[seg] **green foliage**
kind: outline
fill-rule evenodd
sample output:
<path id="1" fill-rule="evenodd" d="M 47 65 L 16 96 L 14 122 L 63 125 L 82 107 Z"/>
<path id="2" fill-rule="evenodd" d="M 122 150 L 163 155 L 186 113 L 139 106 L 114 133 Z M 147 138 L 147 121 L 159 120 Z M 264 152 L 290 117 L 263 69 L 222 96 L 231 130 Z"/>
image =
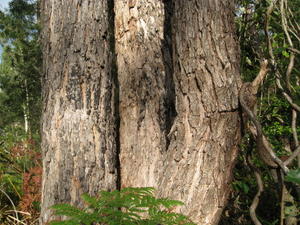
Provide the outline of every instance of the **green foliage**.
<path id="1" fill-rule="evenodd" d="M 28 210 L 30 204 L 38 198 L 35 196 L 29 196 L 29 189 L 35 188 L 31 181 L 28 177 L 32 177 L 32 171 L 36 171 L 40 165 L 39 150 L 39 129 L 41 109 L 41 87 L 40 80 L 41 54 L 39 42 L 39 27 L 36 14 L 37 10 L 37 1 L 33 0 L 11 0 L 8 9 L 0 11 L 0 44 L 3 49 L 0 62 L 0 187 L 3 192 L 0 193 L 0 208 L 6 210 L 0 210 L 0 224 L 14 224 L 11 220 L 13 204 L 21 211 Z M 25 129 L 25 121 L 27 126 L 30 129 Z M 32 218 L 34 212 L 30 212 Z M 26 218 L 26 224 L 30 223 Z"/>
<path id="2" fill-rule="evenodd" d="M 249 184 L 248 186 L 247 182 L 243 181 L 237 181 L 239 180 L 235 181 L 234 180 L 233 185 L 234 189 L 240 191 L 244 192 L 245 194 L 249 194 L 248 193 L 250 189 Z"/>
<path id="3" fill-rule="evenodd" d="M 37 4 L 35 1 L 23 0 L 11 0 L 9 10 L 4 11 L 0 11 L 0 43 L 3 48 L 2 57 L 0 67 L 0 127 L 8 126 L 14 123 L 22 124 L 24 121 L 24 114 L 27 114 L 31 131 L 36 133 L 39 129 L 41 84 L 40 83 L 41 53 L 40 46 L 38 41 L 39 35 L 39 26 L 37 22 L 36 12 Z"/>
<path id="4" fill-rule="evenodd" d="M 35 144 L 40 142 L 33 139 L 29 140 L 26 139 L 26 135 L 24 131 L 21 127 L 15 126 L 16 127 L 10 126 L 12 127 L 6 127 L 0 131 L 0 188 L 6 192 L 12 198 L 17 201 L 20 197 L 22 193 L 22 189 L 23 173 L 27 172 L 36 165 L 36 161 L 33 155 L 39 151 L 39 147 Z M 1 193 L 0 196 L 1 199 Z"/>
<path id="5" fill-rule="evenodd" d="M 40 174 L 32 173 L 36 171 L 37 166 L 40 166 L 40 156 L 37 142 L 32 139 L 27 139 L 23 129 L 19 127 L 7 127 L 1 131 L 0 140 L 0 194 L 0 217 L 0 224 L 14 224 L 9 220 L 14 214 L 14 208 L 17 207 L 20 211 L 29 213 L 29 210 L 25 210 L 23 209 L 33 208 L 34 201 L 39 201 L 39 185 L 31 181 L 31 178 L 37 179 Z M 35 209 L 30 210 L 31 215 L 30 219 L 25 213 L 22 219 L 27 222 L 38 216 Z M 27 194 L 32 190 L 36 191 L 31 193 L 30 197 Z"/>
<path id="6" fill-rule="evenodd" d="M 293 182 L 300 185 L 300 168 L 297 168 L 299 169 L 288 171 L 290 172 L 286 175 L 285 180 L 291 182 Z"/>
<path id="7" fill-rule="evenodd" d="M 173 207 L 183 205 L 181 201 L 158 198 L 154 198 L 154 188 L 125 188 L 120 191 L 116 190 L 111 192 L 103 191 L 100 192 L 98 197 L 92 197 L 87 194 L 83 194 L 82 198 L 88 206 L 82 210 L 68 204 L 59 204 L 52 207 L 55 211 L 55 214 L 61 216 L 67 216 L 70 218 L 65 221 L 53 221 L 49 223 L 52 225 L 78 225 L 82 224 L 86 225 L 90 225 L 94 223 L 98 223 L 112 225 L 133 225 L 138 224 L 143 225 L 155 225 L 159 224 L 168 225 L 173 225 L 177 224 L 186 225 L 192 225 L 195 223 L 191 222 L 185 215 L 169 212 Z"/>
<path id="8" fill-rule="evenodd" d="M 291 119 L 291 108 L 289 104 L 281 97 L 277 96 L 277 94 L 273 94 L 269 97 L 263 98 L 261 102 L 261 112 L 260 116 L 264 131 L 265 135 L 267 135 L 271 143 L 277 151 L 277 155 L 287 155 L 285 148 L 284 150 L 285 145 L 284 140 L 289 140 L 292 138 Z"/>
<path id="9" fill-rule="evenodd" d="M 295 54 L 295 66 L 291 71 L 289 84 L 286 74 L 290 61 L 291 52 L 289 43 L 284 32 L 282 24 L 282 14 L 280 10 L 279 0 L 274 2 L 275 6 L 270 16 L 270 20 L 268 26 L 268 35 L 271 40 L 271 49 L 273 52 L 276 66 L 272 67 L 270 57 L 265 31 L 266 13 L 271 1 L 239 0 L 237 2 L 236 19 L 237 31 L 239 39 L 241 52 L 241 74 L 244 81 L 249 82 L 253 81 L 259 72 L 261 59 L 269 59 L 269 71 L 259 90 L 257 102 L 257 114 L 263 128 L 263 132 L 270 142 L 277 156 L 285 158 L 297 147 L 292 132 L 292 107 L 286 100 L 279 89 L 276 83 L 276 78 L 280 79 L 281 84 L 283 88 L 291 97 L 295 103 L 300 104 L 300 93 L 299 82 L 300 72 L 296 65 L 299 61 L 299 54 Z M 237 168 L 234 172 L 233 190 L 230 202 L 225 211 L 228 216 L 223 215 L 220 225 L 235 224 L 252 224 L 249 214 L 249 209 L 252 201 L 256 193 L 257 185 L 253 173 L 248 166 L 245 159 L 251 154 L 252 163 L 260 170 L 264 185 L 264 191 L 260 197 L 260 203 L 256 211 L 258 217 L 262 224 L 279 224 L 280 218 L 280 204 L 281 196 L 278 192 L 278 183 L 273 180 L 268 167 L 264 165 L 257 154 L 255 140 L 248 135 L 246 130 L 243 144 L 241 147 L 242 151 L 237 164 Z M 287 15 L 289 24 L 295 20 L 299 25 L 300 18 L 300 0 L 291 0 L 286 2 Z M 299 36 L 299 32 L 291 29 L 289 33 L 295 49 L 299 50 L 300 46 L 300 42 L 292 32 L 293 31 Z M 295 172 L 291 172 L 285 180 L 295 182 L 297 177 Z M 299 135 L 299 118 L 296 123 L 296 130 Z M 297 164 L 295 161 L 288 167 L 296 168 Z M 281 75 L 276 77 L 275 70 Z"/>
<path id="10" fill-rule="evenodd" d="M 15 158 L 13 153 L 12 155 L 12 150 L 15 144 L 19 142 L 25 137 L 24 130 L 19 127 L 7 127 L 0 131 L 1 135 L 0 136 L 0 143 L 2 143 L 0 146 L 0 188 L 6 192 L 14 200 L 18 200 L 20 195 L 22 182 L 22 172 L 24 167 L 26 167 L 25 162 L 18 157 Z M 7 202 L 6 197 L 0 194 L 0 198 L 2 198 L 2 202 Z"/>

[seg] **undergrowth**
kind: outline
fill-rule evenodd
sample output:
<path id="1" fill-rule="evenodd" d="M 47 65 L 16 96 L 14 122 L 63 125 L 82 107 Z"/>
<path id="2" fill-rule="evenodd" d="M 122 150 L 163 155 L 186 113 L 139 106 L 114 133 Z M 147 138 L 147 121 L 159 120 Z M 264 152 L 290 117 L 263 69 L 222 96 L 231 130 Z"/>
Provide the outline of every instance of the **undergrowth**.
<path id="1" fill-rule="evenodd" d="M 66 216 L 69 218 L 64 221 L 53 221 L 49 223 L 52 225 L 89 225 L 96 224 L 119 225 L 156 225 L 160 224 L 167 225 L 196 225 L 184 215 L 172 212 L 172 209 L 177 206 L 183 205 L 183 203 L 179 201 L 154 197 L 154 189 L 149 187 L 143 188 L 131 188 L 125 188 L 120 191 L 116 190 L 111 192 L 101 191 L 98 196 L 92 197 L 87 194 L 82 195 L 82 198 L 86 204 L 86 208 L 82 209 L 77 208 L 68 204 L 59 204 L 52 207 L 55 211 L 55 214 L 59 216 Z"/>
<path id="2" fill-rule="evenodd" d="M 36 224 L 39 216 L 40 193 L 42 169 L 41 162 L 41 156 L 39 148 L 39 140 L 34 140 L 36 139 L 26 137 L 17 127 L 9 129 L 2 129 L 0 137 L 0 225 L 23 224 L 29 225 Z"/>

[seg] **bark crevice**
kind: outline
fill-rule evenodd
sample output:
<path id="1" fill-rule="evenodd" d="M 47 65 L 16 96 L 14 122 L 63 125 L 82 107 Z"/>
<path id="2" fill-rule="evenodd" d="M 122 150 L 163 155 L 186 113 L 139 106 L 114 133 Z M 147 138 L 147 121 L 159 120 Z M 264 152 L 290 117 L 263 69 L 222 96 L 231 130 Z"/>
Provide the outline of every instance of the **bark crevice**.
<path id="1" fill-rule="evenodd" d="M 107 1 L 109 18 L 108 16 L 109 22 L 108 20 L 109 26 L 109 33 L 110 41 L 109 39 L 111 49 L 112 59 L 112 64 L 111 71 L 114 88 L 114 93 L 115 91 L 114 98 L 115 117 L 116 119 L 116 135 L 115 139 L 116 143 L 116 153 L 115 157 L 117 175 L 116 180 L 116 187 L 119 191 L 121 188 L 121 174 L 120 153 L 121 149 L 120 148 L 120 113 L 119 109 L 120 99 L 119 83 L 118 78 L 117 57 L 116 53 L 115 44 L 116 41 L 114 31 L 115 33 L 115 18 L 114 5 L 114 1 L 108 0 Z"/>
<path id="2" fill-rule="evenodd" d="M 176 98 L 174 76 L 173 58 L 172 37 L 172 27 L 173 5 L 173 0 L 164 0 L 164 27 L 163 34 L 164 38 L 161 45 L 162 47 L 162 54 L 164 66 L 166 74 L 165 79 L 166 93 L 167 91 L 166 97 L 165 104 L 166 102 L 165 109 L 165 122 L 163 130 L 165 130 L 166 147 L 165 150 L 166 152 L 169 147 L 170 143 L 170 133 L 172 126 L 174 126 L 176 115 L 177 117 L 176 104 Z"/>

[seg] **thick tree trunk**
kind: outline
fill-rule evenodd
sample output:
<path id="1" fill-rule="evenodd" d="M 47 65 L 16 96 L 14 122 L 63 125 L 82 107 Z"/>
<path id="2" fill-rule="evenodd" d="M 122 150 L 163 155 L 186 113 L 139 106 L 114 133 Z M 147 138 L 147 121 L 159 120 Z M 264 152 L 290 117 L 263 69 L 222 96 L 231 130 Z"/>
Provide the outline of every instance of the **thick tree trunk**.
<path id="1" fill-rule="evenodd" d="M 176 90 L 176 104 L 177 116 L 171 130 L 171 139 L 164 163 L 164 172 L 159 186 L 161 195 L 182 200 L 186 206 L 180 211 L 190 216 L 197 224 L 210 225 L 217 224 L 229 193 L 231 175 L 238 148 L 240 137 L 240 125 L 238 109 L 239 59 L 238 45 L 235 40 L 234 17 L 233 19 L 234 1 L 229 0 L 221 1 L 205 0 L 201 1 L 195 0 L 188 1 L 174 0 L 173 31 L 173 40 L 174 78 Z"/>
<path id="2" fill-rule="evenodd" d="M 234 3 L 230 1 L 192 0 L 188 1 L 178 0 L 115 0 L 115 32 L 120 103 L 118 107 L 120 118 L 119 136 L 120 148 L 121 186 L 155 186 L 160 196 L 182 200 L 186 205 L 181 212 L 189 215 L 199 224 L 217 224 L 229 192 L 231 174 L 240 138 L 240 124 L 238 112 L 239 56 L 235 35 L 233 15 Z M 44 85 L 43 89 L 44 107 L 42 128 L 44 164 L 41 223 L 47 221 L 50 217 L 48 207 L 57 202 L 70 202 L 80 206 L 79 195 L 84 192 L 94 194 L 100 189 L 116 189 L 117 177 L 116 155 L 117 147 L 115 97 L 112 69 L 111 40 L 109 26 L 109 5 L 113 1 L 80 1 L 43 0 L 42 4 L 44 32 Z"/>
<path id="3" fill-rule="evenodd" d="M 111 8 L 109 1 L 86 1 L 76 0 L 72 1 L 50 0 L 43 0 L 41 4 L 42 9 L 44 74 L 43 81 L 43 119 L 42 127 L 43 171 L 41 224 L 47 222 L 51 217 L 50 211 L 48 207 L 56 203 L 66 202 L 81 206 L 80 195 L 83 193 L 95 194 L 101 189 L 115 189 L 117 181 L 116 156 L 116 128 L 114 76 L 112 72 L 111 35 L 111 25 L 109 15 Z"/>
<path id="4" fill-rule="evenodd" d="M 216 224 L 224 206 L 229 192 L 229 184 L 232 170 L 238 147 L 240 135 L 239 127 L 238 102 L 239 64 L 237 44 L 234 39 L 233 3 L 213 3 L 209 1 L 175 1 L 173 20 L 174 82 L 173 82 L 170 52 L 172 52 L 168 45 L 170 18 L 169 12 L 171 3 L 151 0 L 140 1 L 117 0 L 115 5 L 116 19 L 116 46 L 120 88 L 120 114 L 121 118 L 120 133 L 121 159 L 121 177 L 123 186 L 151 186 L 158 187 L 161 196 L 184 200 L 186 206 L 181 212 L 189 214 L 198 224 Z M 174 84 L 176 88 L 176 113 L 173 107 L 175 94 Z"/>
<path id="5" fill-rule="evenodd" d="M 120 142 L 121 186 L 148 186 L 157 187 L 158 180 L 162 171 L 162 160 L 168 144 L 167 136 L 171 122 L 174 118 L 174 105 L 175 99 L 174 88 L 172 80 L 172 67 L 170 47 L 170 26 L 169 15 L 165 7 L 164 1 L 150 0 L 115 0 L 115 11 L 116 15 L 115 22 L 116 47 L 118 74 L 120 90 Z"/>

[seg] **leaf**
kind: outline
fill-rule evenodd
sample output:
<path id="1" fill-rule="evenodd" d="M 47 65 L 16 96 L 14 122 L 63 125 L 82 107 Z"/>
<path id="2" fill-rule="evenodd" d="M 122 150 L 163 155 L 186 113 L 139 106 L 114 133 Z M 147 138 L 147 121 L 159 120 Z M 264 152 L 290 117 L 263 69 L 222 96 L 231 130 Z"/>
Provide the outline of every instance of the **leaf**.
<path id="1" fill-rule="evenodd" d="M 50 225 L 78 225 L 78 222 L 69 220 L 70 221 L 52 221 L 51 220 Z"/>
<path id="2" fill-rule="evenodd" d="M 172 225 L 178 224 L 183 225 L 193 224 L 186 216 L 179 214 L 165 211 L 161 209 L 168 209 L 174 206 L 178 206 L 183 205 L 182 201 L 166 199 L 167 198 L 158 199 L 154 197 L 154 189 L 147 187 L 145 188 L 125 188 L 120 191 L 116 190 L 111 192 L 101 191 L 99 197 L 92 197 L 87 194 L 83 194 L 82 197 L 84 201 L 88 203 L 88 207 L 82 210 L 67 204 L 60 204 L 52 206 L 56 215 L 64 215 L 69 217 L 71 219 L 64 221 L 54 221 L 50 223 L 53 225 L 69 225 L 82 224 L 89 225 L 96 222 L 98 223 L 112 225 L 131 225 L 140 224 L 155 225 L 157 224 Z"/>
<path id="3" fill-rule="evenodd" d="M 248 185 L 246 185 L 248 184 L 242 181 L 237 181 L 235 182 L 234 183 L 235 188 L 237 188 L 237 189 L 242 191 L 246 194 L 248 193 L 250 189 Z"/>
<path id="4" fill-rule="evenodd" d="M 91 206 L 93 207 L 97 207 L 98 202 L 96 197 L 92 197 L 85 193 L 86 194 L 84 194 L 81 196 L 83 200 Z"/>
<path id="5" fill-rule="evenodd" d="M 162 201 L 160 201 L 163 206 L 167 208 L 170 208 L 174 206 L 179 206 L 184 205 L 183 202 L 177 200 L 161 199 L 160 200 Z"/>
<path id="6" fill-rule="evenodd" d="M 289 53 L 285 50 L 284 50 L 280 53 L 283 53 L 281 54 L 287 58 L 289 58 Z"/>
<path id="7" fill-rule="evenodd" d="M 299 169 L 289 171 L 285 178 L 286 181 L 293 182 L 299 184 L 300 184 L 300 168 L 297 168 Z"/>
<path id="8" fill-rule="evenodd" d="M 58 215 L 63 215 L 72 217 L 77 216 L 83 214 L 83 212 L 79 209 L 75 207 L 68 204 L 58 204 L 51 207 L 51 208 L 55 210 L 55 214 Z"/>

